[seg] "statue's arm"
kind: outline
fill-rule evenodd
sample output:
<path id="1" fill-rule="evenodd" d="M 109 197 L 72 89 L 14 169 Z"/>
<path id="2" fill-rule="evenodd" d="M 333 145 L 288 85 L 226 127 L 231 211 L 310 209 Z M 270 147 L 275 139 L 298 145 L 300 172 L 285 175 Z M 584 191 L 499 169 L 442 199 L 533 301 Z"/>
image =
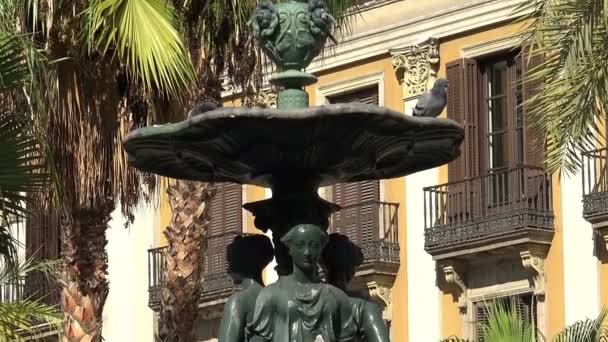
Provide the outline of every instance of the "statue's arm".
<path id="1" fill-rule="evenodd" d="M 388 330 L 384 321 L 382 317 L 382 313 L 378 305 L 370 301 L 366 301 L 365 306 L 363 312 L 362 326 L 367 342 L 390 342 Z"/>
<path id="2" fill-rule="evenodd" d="M 244 312 L 240 307 L 240 303 L 235 296 L 229 298 L 229 299 L 225 305 L 224 310 L 223 317 L 221 321 L 219 333 L 219 342 L 243 342 L 246 322 L 242 313 Z"/>

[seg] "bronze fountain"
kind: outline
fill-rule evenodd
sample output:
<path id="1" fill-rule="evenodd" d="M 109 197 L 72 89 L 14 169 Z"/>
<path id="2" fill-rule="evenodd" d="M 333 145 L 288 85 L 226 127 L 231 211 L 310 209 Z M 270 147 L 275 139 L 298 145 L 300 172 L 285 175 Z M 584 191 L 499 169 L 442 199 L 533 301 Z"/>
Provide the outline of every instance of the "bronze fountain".
<path id="1" fill-rule="evenodd" d="M 248 108 L 220 108 L 191 115 L 187 120 L 178 123 L 138 129 L 130 133 L 124 143 L 131 165 L 141 170 L 173 178 L 210 182 L 231 182 L 272 188 L 272 198 L 243 205 L 255 216 L 255 226 L 263 231 L 271 230 L 279 280 L 267 287 L 236 294 L 221 325 L 219 342 L 263 341 L 286 342 L 389 341 L 387 330 L 375 306 L 369 301 L 348 293 L 343 282 L 322 282 L 317 275 L 317 263 L 323 254 L 325 258 L 340 258 L 340 253 L 323 253 L 323 247 L 330 241 L 344 238 L 327 236 L 330 215 L 340 207 L 319 197 L 317 188 L 337 183 L 400 177 L 445 164 L 457 157 L 464 133 L 459 124 L 447 119 L 407 116 L 391 109 L 356 103 L 309 107 L 309 99 L 304 87 L 316 83 L 316 77 L 303 71 L 321 51 L 336 24 L 323 0 L 291 0 L 275 4 L 267 0 L 259 3 L 250 21 L 254 36 L 279 71 L 269 81 L 278 88 L 278 109 Z M 349 274 L 353 265 L 322 260 L 325 265 L 340 265 L 328 268 L 329 272 Z M 256 283 L 253 271 L 239 277 L 249 285 Z M 235 258 L 248 258 L 237 252 Z M 246 318 L 232 322 L 236 316 Z"/>

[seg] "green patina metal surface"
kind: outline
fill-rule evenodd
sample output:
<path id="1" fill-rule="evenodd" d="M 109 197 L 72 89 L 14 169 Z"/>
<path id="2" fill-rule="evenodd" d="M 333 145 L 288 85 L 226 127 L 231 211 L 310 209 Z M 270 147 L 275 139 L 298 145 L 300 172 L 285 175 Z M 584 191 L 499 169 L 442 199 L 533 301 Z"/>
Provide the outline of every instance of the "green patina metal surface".
<path id="1" fill-rule="evenodd" d="M 279 92 L 278 99 L 278 107 L 282 109 L 303 108 L 309 106 L 309 98 L 303 87 L 316 82 L 316 77 L 303 71 L 322 50 L 331 31 L 336 22 L 323 1 L 319 0 L 312 0 L 308 1 L 291 1 L 274 4 L 269 1 L 264 1 L 259 4 L 250 21 L 254 36 L 270 59 L 274 62 L 280 72 L 272 77 L 270 82 L 282 88 Z"/>

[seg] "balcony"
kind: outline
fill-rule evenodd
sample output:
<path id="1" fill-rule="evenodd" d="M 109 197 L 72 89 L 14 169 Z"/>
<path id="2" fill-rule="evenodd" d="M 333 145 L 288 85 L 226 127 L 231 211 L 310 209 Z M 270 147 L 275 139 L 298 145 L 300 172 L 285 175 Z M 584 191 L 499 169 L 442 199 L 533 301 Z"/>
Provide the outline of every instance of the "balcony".
<path id="1" fill-rule="evenodd" d="M 239 233 L 233 232 L 208 237 L 207 242 L 208 249 L 205 258 L 205 270 L 210 270 L 203 272 L 202 292 L 200 300 L 200 306 L 204 307 L 221 303 L 237 290 L 237 286 L 234 284 L 224 265 L 222 272 L 218 270 L 213 263 L 218 258 L 225 266 L 225 248 L 233 239 Z M 148 250 L 148 273 L 149 295 L 149 306 L 154 310 L 160 309 L 162 275 L 166 264 L 164 253 L 167 248 L 166 246 Z"/>
<path id="2" fill-rule="evenodd" d="M 608 171 L 607 167 L 608 151 L 608 147 L 596 150 L 582 153 L 583 204 L 583 217 L 592 224 L 597 237 L 597 242 L 601 241 L 605 247 L 603 251 L 599 250 L 597 255 L 608 260 Z"/>
<path id="3" fill-rule="evenodd" d="M 552 179 L 541 168 L 522 166 L 510 170 L 450 183 L 424 188 L 425 249 L 437 260 L 455 257 L 464 257 L 476 253 L 524 244 L 550 244 L 554 232 L 552 202 Z"/>
<path id="4" fill-rule="evenodd" d="M 0 303 L 9 303 L 21 300 L 36 300 L 48 305 L 58 306 L 60 297 L 58 287 L 55 281 L 47 278 L 44 274 L 32 274 L 15 282 L 5 283 L 0 283 Z M 49 323 L 33 320 L 33 328 L 26 331 L 17 331 L 24 340 L 46 341 L 45 337 L 51 340 L 57 340 L 58 331 L 56 326 Z"/>
<path id="5" fill-rule="evenodd" d="M 338 232 L 349 236 L 362 250 L 365 260 L 357 272 L 356 277 L 361 281 L 365 281 L 374 275 L 389 276 L 393 281 L 399 267 L 398 220 L 398 204 L 375 201 L 370 201 L 351 206 L 346 206 L 331 216 L 330 232 Z M 204 269 L 212 271 L 204 271 L 203 290 L 200 301 L 202 307 L 220 303 L 237 290 L 226 270 L 214 266 L 225 259 L 225 248 L 233 239 L 237 232 L 208 237 L 208 247 Z M 168 247 L 161 247 L 148 250 L 148 266 L 149 306 L 156 311 L 160 305 L 161 286 L 163 270 L 165 263 L 164 250 Z"/>
<path id="6" fill-rule="evenodd" d="M 398 204 L 376 201 L 367 201 L 355 205 L 345 206 L 331 216 L 329 233 L 337 232 L 348 236 L 354 244 L 360 247 L 364 256 L 364 262 L 357 270 L 351 285 L 353 290 L 368 291 L 372 297 L 388 315 L 390 315 L 389 298 L 382 295 L 390 292 L 396 277 L 400 263 L 400 252 L 398 236 Z"/>
<path id="7" fill-rule="evenodd" d="M 605 148 L 597 150 L 582 153 L 583 196 L 583 217 L 593 224 L 608 220 L 608 171 L 607 167 L 608 149 Z"/>

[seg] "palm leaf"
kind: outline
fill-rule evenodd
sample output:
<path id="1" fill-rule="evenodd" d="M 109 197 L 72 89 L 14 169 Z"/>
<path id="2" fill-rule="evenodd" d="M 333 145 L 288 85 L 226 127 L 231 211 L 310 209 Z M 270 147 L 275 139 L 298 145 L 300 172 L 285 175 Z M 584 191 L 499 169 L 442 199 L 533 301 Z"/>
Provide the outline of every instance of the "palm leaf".
<path id="1" fill-rule="evenodd" d="M 47 183 L 48 176 L 44 171 L 43 157 L 38 141 L 30 134 L 26 121 L 13 113 L 0 113 L 0 214 L 7 220 L 7 216 L 23 216 L 26 212 L 25 203 L 31 194 L 44 188 Z"/>
<path id="2" fill-rule="evenodd" d="M 600 313 L 597 318 L 579 321 L 567 327 L 558 335 L 554 339 L 555 342 L 592 342 L 605 341 L 608 337 L 608 322 L 607 318 L 608 314 L 608 309 L 603 309 Z"/>
<path id="3" fill-rule="evenodd" d="M 0 341 L 19 341 L 26 340 L 22 337 L 34 327 L 41 324 L 50 324 L 56 329 L 60 328 L 61 319 L 58 313 L 58 308 L 44 304 L 37 300 L 18 296 L 12 300 L 4 302 L 0 302 Z M 56 276 L 59 265 L 59 261 L 37 261 L 32 258 L 20 260 L 14 265 L 3 264 L 0 268 L 0 285 L 12 285 L 14 289 L 25 286 L 24 280 L 27 275 L 35 272 L 40 273 L 52 278 Z"/>
<path id="4" fill-rule="evenodd" d="M 19 40 L 15 35 L 5 31 L 0 31 L 0 91 L 10 90 L 28 83 L 29 79 L 29 72 L 26 58 L 25 57 Z"/>
<path id="5" fill-rule="evenodd" d="M 520 20 L 531 23 L 526 27 L 523 44 L 528 46 L 527 55 L 531 57 L 538 56 L 543 57 L 543 63 L 531 71 L 527 78 L 527 82 L 543 81 L 539 93 L 528 100 L 528 112 L 534 129 L 547 138 L 547 152 L 546 163 L 549 171 L 562 171 L 566 173 L 575 173 L 580 167 L 580 151 L 596 149 L 597 138 L 605 135 L 598 123 L 604 121 L 608 108 L 608 67 L 607 0 L 535 0 L 524 3 L 520 9 L 526 13 Z"/>
<path id="6" fill-rule="evenodd" d="M 516 305 L 512 305 L 509 309 L 504 301 L 495 301 L 488 305 L 489 312 L 488 323 L 482 325 L 482 334 L 485 341 L 508 342 L 536 342 L 535 327 L 531 324 L 521 319 L 521 314 L 518 310 Z"/>
<path id="7" fill-rule="evenodd" d="M 180 34 L 175 27 L 175 16 L 173 6 L 165 0 L 93 0 L 86 12 L 86 21 L 87 41 L 90 48 L 105 53 L 111 49 L 115 49 L 122 62 L 126 64 L 134 76 L 141 81 L 147 89 L 157 88 L 163 91 L 174 93 L 181 87 L 187 86 L 194 78 L 194 73 L 190 58 L 185 48 Z"/>
<path id="8" fill-rule="evenodd" d="M 43 323 L 49 323 L 59 328 L 62 321 L 55 308 L 34 300 L 21 299 L 6 303 L 0 303 L 0 341 L 25 341 L 24 335 L 30 330 Z"/>

